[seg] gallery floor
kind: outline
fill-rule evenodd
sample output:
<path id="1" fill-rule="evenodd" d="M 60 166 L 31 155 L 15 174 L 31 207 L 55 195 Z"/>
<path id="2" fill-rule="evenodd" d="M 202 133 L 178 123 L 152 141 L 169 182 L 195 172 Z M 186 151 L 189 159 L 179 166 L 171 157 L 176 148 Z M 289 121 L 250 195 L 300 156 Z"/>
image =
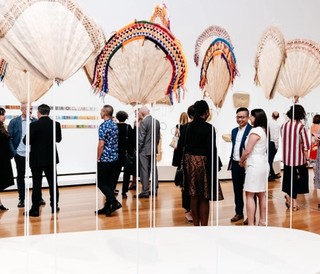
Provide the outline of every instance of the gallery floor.
<path id="1" fill-rule="evenodd" d="M 103 204 L 103 197 L 94 185 L 86 185 L 60 188 L 60 211 L 56 216 L 50 212 L 48 188 L 43 190 L 43 196 L 47 204 L 41 208 L 41 216 L 28 218 L 23 214 L 24 209 L 17 208 L 17 191 L 7 191 L 0 194 L 1 200 L 9 210 L 0 213 L 0 238 L 28 235 L 33 235 L 57 233 L 134 228 L 193 226 L 185 220 L 184 211 L 181 207 L 181 190 L 171 182 L 161 182 L 158 196 L 154 198 L 137 200 L 133 197 L 136 191 L 132 190 L 128 192 L 128 198 L 123 200 L 119 193 L 118 198 L 123 207 L 108 217 L 102 215 L 96 216 L 93 212 Z M 281 189 L 281 178 L 273 182 L 269 182 L 268 197 L 268 226 L 274 227 L 293 228 L 320 234 L 320 211 L 318 207 L 320 200 L 320 194 L 310 181 L 310 194 L 297 196 L 301 209 L 293 213 L 285 207 L 284 195 Z M 211 210 L 210 225 L 229 226 L 242 226 L 244 222 L 231 223 L 230 219 L 234 214 L 232 183 L 229 179 L 221 182 L 225 200 L 211 203 Z M 122 185 L 120 183 L 117 188 L 121 190 Z"/>

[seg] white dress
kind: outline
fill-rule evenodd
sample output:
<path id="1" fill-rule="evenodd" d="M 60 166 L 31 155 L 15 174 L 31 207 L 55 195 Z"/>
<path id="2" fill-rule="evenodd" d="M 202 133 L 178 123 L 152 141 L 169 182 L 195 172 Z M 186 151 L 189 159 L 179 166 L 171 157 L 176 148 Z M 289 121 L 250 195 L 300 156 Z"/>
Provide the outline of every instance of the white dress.
<path id="1" fill-rule="evenodd" d="M 246 141 L 246 146 L 248 141 L 250 134 L 254 133 L 260 136 L 260 138 L 249 155 L 246 162 L 246 173 L 244 187 L 245 191 L 257 193 L 258 192 L 262 192 L 266 191 L 266 186 L 268 181 L 269 167 L 267 153 L 267 139 L 265 130 L 261 127 L 255 127 L 257 128 L 252 128 Z"/>

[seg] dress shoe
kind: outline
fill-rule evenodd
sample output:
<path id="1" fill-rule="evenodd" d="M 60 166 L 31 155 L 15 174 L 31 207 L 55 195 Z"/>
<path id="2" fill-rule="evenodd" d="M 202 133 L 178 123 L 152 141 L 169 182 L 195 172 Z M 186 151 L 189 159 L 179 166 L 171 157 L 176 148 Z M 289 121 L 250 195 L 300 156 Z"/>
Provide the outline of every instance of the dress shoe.
<path id="1" fill-rule="evenodd" d="M 22 201 L 20 200 L 17 206 L 19 208 L 23 208 L 25 206 L 24 201 Z"/>
<path id="2" fill-rule="evenodd" d="M 112 213 L 117 210 L 121 208 L 122 206 L 120 202 L 116 201 L 112 204 L 111 203 L 110 209 L 109 207 L 106 211 L 106 216 L 111 216 Z"/>
<path id="3" fill-rule="evenodd" d="M 127 194 L 125 193 L 122 194 L 122 199 L 127 199 Z"/>
<path id="4" fill-rule="evenodd" d="M 94 214 L 103 215 L 101 214 L 106 215 L 106 210 L 107 210 L 105 207 L 100 209 L 94 212 L 96 213 Z"/>
<path id="5" fill-rule="evenodd" d="M 2 205 L 0 205 L 0 211 L 7 211 L 9 209 L 7 208 Z"/>
<path id="6" fill-rule="evenodd" d="M 56 212 L 57 214 L 60 210 L 60 209 L 57 205 L 56 210 L 54 209 L 56 208 L 52 208 L 51 211 L 52 214 Z"/>
<path id="7" fill-rule="evenodd" d="M 278 174 L 273 177 L 276 179 L 282 178 L 281 177 L 281 175 Z"/>
<path id="8" fill-rule="evenodd" d="M 30 209 L 28 215 L 31 217 L 39 217 L 40 216 L 39 211 L 39 210 Z"/>
<path id="9" fill-rule="evenodd" d="M 268 179 L 268 181 L 275 181 L 275 177 L 273 177 L 269 176 Z"/>
<path id="10" fill-rule="evenodd" d="M 138 198 L 136 197 L 141 198 L 149 198 L 149 195 L 148 194 L 144 194 L 140 193 L 137 197 L 137 195 L 134 195 L 134 198 Z"/>
<path id="11" fill-rule="evenodd" d="M 39 203 L 40 206 L 45 205 L 46 205 L 46 203 L 42 197 Z"/>
<path id="12" fill-rule="evenodd" d="M 236 222 L 240 220 L 244 219 L 244 216 L 239 214 L 235 214 L 235 216 L 231 218 L 231 222 Z"/>

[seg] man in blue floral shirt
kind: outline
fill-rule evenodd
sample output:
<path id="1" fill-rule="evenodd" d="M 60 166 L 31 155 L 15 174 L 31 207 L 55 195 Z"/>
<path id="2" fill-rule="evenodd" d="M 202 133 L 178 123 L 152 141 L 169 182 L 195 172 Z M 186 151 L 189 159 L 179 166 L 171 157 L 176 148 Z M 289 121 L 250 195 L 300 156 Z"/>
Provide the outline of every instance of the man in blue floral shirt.
<path id="1" fill-rule="evenodd" d="M 117 165 L 118 157 L 118 127 L 116 123 L 112 120 L 113 111 L 113 107 L 109 105 L 104 105 L 100 113 L 101 117 L 104 121 L 99 127 L 99 141 L 97 151 L 97 160 L 98 164 L 97 171 L 98 172 L 97 176 L 98 186 L 101 191 L 106 197 L 106 202 L 103 208 L 100 209 L 95 213 L 100 214 L 105 214 L 106 216 L 110 216 L 112 212 L 122 207 L 119 201 L 114 196 L 113 188 L 115 177 L 115 170 Z"/>

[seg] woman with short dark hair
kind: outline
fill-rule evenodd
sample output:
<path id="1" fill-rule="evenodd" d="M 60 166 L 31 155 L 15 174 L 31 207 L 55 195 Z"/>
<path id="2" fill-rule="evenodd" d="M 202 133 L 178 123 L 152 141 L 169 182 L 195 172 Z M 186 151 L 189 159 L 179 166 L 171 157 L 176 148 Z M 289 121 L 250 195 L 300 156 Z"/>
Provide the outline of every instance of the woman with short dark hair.
<path id="1" fill-rule="evenodd" d="M 216 191 L 218 158 L 216 144 L 216 135 L 214 127 L 206 121 L 209 116 L 209 109 L 208 105 L 203 99 L 194 103 L 194 118 L 192 122 L 188 123 L 185 127 L 181 128 L 181 133 L 178 144 L 178 150 L 182 150 L 185 144 L 185 151 L 183 164 L 185 173 L 186 183 L 188 187 L 188 191 L 191 201 L 191 208 L 194 226 L 207 226 L 209 217 L 209 199 L 216 200 Z M 219 187 L 219 199 L 223 199 L 221 190 Z"/>
<path id="2" fill-rule="evenodd" d="M 131 171 L 125 168 L 125 159 L 127 153 L 133 156 L 133 145 L 134 139 L 132 126 L 124 122 L 129 118 L 127 112 L 123 111 L 119 111 L 115 114 L 118 121 L 117 125 L 119 133 L 118 138 L 118 152 L 119 158 L 118 163 L 115 170 L 115 179 L 114 188 L 115 194 L 117 194 L 116 187 L 122 169 L 123 167 L 123 173 L 122 194 L 122 198 L 125 199 L 127 198 L 128 186 L 129 188 L 130 175 L 135 171 Z"/>
<path id="3" fill-rule="evenodd" d="M 308 173 L 308 151 L 310 148 L 307 131 L 304 125 L 301 121 L 305 119 L 306 113 L 302 106 L 297 104 L 292 106 L 287 113 L 289 120 L 281 126 L 281 131 L 283 146 L 283 162 L 284 166 L 283 171 L 283 178 L 282 191 L 286 193 L 285 198 L 285 204 L 289 210 L 291 206 L 293 211 L 299 210 L 299 206 L 297 202 L 297 194 L 309 193 L 309 189 L 308 182 L 309 178 Z"/>

